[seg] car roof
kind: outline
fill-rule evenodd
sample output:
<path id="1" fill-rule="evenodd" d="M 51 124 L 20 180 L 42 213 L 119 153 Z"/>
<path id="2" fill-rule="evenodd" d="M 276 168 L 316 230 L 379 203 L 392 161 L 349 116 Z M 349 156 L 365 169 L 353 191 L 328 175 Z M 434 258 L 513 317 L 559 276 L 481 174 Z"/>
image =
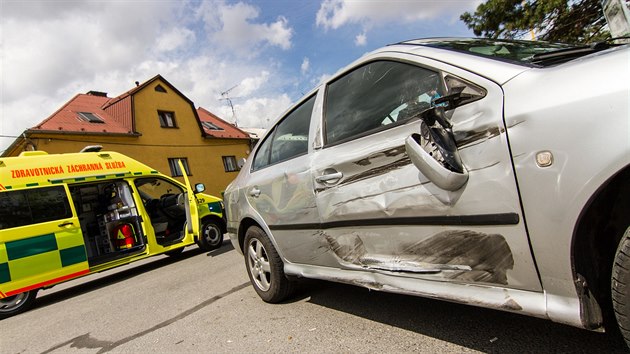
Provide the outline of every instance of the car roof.
<path id="1" fill-rule="evenodd" d="M 439 37 L 434 38 L 415 39 L 399 42 L 385 47 L 376 51 L 401 51 L 427 57 L 460 67 L 491 79 L 502 84 L 522 72 L 531 68 L 543 68 L 558 65 L 578 59 L 618 45 L 612 43 L 602 42 L 585 45 L 581 44 L 555 43 L 543 41 L 482 38 Z"/>
<path id="2" fill-rule="evenodd" d="M 391 54 L 402 53 L 416 55 L 434 60 L 458 67 L 489 79 L 499 84 L 503 84 L 524 71 L 531 69 L 530 67 L 515 64 L 452 51 L 445 49 L 417 45 L 393 44 L 376 50 L 364 56 L 338 72 L 333 77 L 337 77 L 342 73 L 362 62 L 366 62 L 366 58 Z"/>

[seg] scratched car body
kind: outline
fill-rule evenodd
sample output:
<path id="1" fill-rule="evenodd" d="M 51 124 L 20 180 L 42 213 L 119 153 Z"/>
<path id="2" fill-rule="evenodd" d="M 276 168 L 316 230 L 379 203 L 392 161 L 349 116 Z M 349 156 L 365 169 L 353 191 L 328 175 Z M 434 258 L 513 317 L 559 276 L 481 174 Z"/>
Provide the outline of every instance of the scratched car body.
<path id="1" fill-rule="evenodd" d="M 611 280 L 615 260 L 627 265 L 622 250 L 630 233 L 630 186 L 629 49 L 627 45 L 568 46 L 538 42 L 443 38 L 400 42 L 365 55 L 307 94 L 276 121 L 251 154 L 239 174 L 225 192 L 230 240 L 244 256 L 251 283 L 264 301 L 280 302 L 290 295 L 296 276 L 348 283 L 384 291 L 430 297 L 530 315 L 596 331 L 614 322 L 612 292 L 621 292 L 616 310 L 627 313 L 627 291 Z"/>

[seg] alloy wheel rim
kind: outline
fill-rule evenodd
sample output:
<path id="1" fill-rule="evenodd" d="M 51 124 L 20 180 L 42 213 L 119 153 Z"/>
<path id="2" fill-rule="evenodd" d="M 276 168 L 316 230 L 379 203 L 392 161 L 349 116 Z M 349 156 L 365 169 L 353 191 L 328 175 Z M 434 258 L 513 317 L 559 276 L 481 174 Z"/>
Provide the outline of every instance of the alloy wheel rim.
<path id="1" fill-rule="evenodd" d="M 249 270 L 256 287 L 263 291 L 268 291 L 271 285 L 271 270 L 266 250 L 261 242 L 256 239 L 252 239 L 249 244 L 247 249 L 248 257 Z"/>

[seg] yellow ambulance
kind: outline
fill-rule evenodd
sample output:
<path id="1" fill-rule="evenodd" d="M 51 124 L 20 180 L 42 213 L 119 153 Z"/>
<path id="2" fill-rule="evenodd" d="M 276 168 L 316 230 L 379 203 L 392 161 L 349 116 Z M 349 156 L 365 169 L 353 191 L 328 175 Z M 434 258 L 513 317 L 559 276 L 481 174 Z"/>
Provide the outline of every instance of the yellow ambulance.
<path id="1" fill-rule="evenodd" d="M 78 277 L 108 269 L 159 254 L 175 255 L 181 252 L 184 247 L 197 243 L 204 250 L 216 249 L 222 244 L 225 227 L 222 201 L 218 198 L 203 193 L 204 184 L 196 184 L 194 192 L 184 172 L 185 185 L 131 158 L 116 152 L 89 152 L 58 154 L 48 154 L 42 151 L 29 151 L 17 157 L 0 158 L 0 319 L 20 313 L 32 306 L 38 290 Z M 180 161 L 180 172 L 184 170 Z"/>

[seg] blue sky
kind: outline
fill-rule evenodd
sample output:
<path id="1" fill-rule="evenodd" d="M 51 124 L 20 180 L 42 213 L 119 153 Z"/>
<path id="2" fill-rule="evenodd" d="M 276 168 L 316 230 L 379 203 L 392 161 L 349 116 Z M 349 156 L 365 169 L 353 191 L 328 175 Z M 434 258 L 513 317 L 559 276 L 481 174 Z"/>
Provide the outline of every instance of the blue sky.
<path id="1" fill-rule="evenodd" d="M 0 0 L 0 151 L 4 150 L 16 136 L 49 116 L 75 95 L 92 90 L 103 91 L 114 97 L 134 87 L 134 81 L 144 82 L 159 73 L 195 103 L 242 127 L 266 127 L 296 100 L 323 80 L 362 55 L 381 46 L 407 39 L 438 36 L 472 36 L 472 32 L 458 18 L 464 11 L 474 11 L 480 0 L 407 0 L 403 1 L 297 0 L 234 1 L 228 0 L 189 1 L 177 0 L 45 1 Z M 229 96 L 234 106 L 235 116 L 221 93 L 231 88 Z"/>

